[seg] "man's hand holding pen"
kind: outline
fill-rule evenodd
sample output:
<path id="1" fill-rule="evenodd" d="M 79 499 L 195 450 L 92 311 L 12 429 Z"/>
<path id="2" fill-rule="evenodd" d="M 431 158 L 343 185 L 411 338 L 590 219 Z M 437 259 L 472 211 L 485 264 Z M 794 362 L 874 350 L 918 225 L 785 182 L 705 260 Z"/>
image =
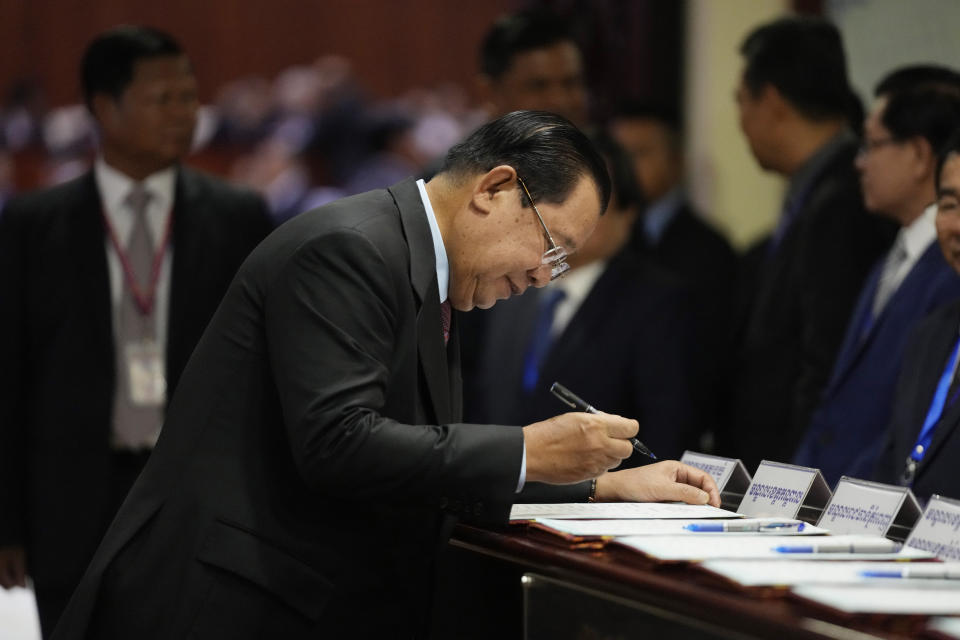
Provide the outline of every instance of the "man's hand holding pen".
<path id="1" fill-rule="evenodd" d="M 555 384 L 551 390 L 562 400 L 582 411 L 564 414 L 524 427 L 527 462 L 526 478 L 527 482 L 543 482 L 557 484 L 568 484 L 596 478 L 596 501 L 681 501 L 693 504 L 707 504 L 720 507 L 719 491 L 712 477 L 703 471 L 676 461 L 665 461 L 633 469 L 609 472 L 637 449 L 655 459 L 652 452 L 636 440 L 639 427 L 638 421 L 598 411 L 561 385 Z"/>

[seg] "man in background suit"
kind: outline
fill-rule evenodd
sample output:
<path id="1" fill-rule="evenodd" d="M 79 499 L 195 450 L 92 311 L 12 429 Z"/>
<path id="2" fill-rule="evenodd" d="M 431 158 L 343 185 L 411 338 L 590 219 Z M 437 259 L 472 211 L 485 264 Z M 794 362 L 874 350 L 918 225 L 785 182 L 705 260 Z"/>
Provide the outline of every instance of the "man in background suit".
<path id="1" fill-rule="evenodd" d="M 481 68 L 477 84 L 481 96 L 492 116 L 496 117 L 515 110 L 531 109 L 548 111 L 565 117 L 582 129 L 589 121 L 588 96 L 584 75 L 582 55 L 568 22 L 547 11 L 530 9 L 503 16 L 490 27 L 481 45 L 480 56 Z"/>
<path id="2" fill-rule="evenodd" d="M 588 122 L 588 96 L 584 75 L 582 55 L 569 23 L 551 12 L 532 8 L 503 16 L 492 24 L 483 38 L 479 52 L 480 69 L 476 87 L 490 117 L 498 117 L 516 110 L 544 110 L 563 116 L 582 129 Z M 480 420 L 482 415 L 481 382 L 478 370 L 484 349 L 486 325 L 493 314 L 483 310 L 465 316 L 461 322 L 462 352 L 462 370 L 464 382 L 464 414 L 467 420 Z"/>
<path id="3" fill-rule="evenodd" d="M 414 637 L 423 633 L 430 601 L 432 561 L 459 517 L 504 524 L 514 500 L 675 500 L 719 504 L 716 486 L 707 475 L 674 461 L 606 474 L 633 450 L 627 439 L 637 432 L 637 422 L 606 414 L 569 413 L 524 427 L 458 424 L 460 407 L 456 325 L 454 312 L 483 307 L 547 282 L 566 268 L 565 255 L 584 245 L 609 197 L 609 179 L 602 161 L 585 137 L 566 120 L 544 112 L 516 112 L 482 127 L 450 152 L 443 170 L 428 183 L 410 180 L 306 212 L 273 233 L 244 264 L 197 347 L 173 399 L 159 444 L 105 537 L 54 636 L 60 638 Z"/>
<path id="4" fill-rule="evenodd" d="M 160 429 L 168 393 L 174 389 L 192 351 L 242 260 L 270 230 L 265 204 L 258 198 L 178 165 L 189 150 L 198 106 L 196 82 L 187 56 L 170 36 L 148 28 L 122 27 L 101 34 L 88 48 L 82 61 L 82 84 L 87 104 L 100 127 L 103 145 L 93 170 L 72 182 L 10 201 L 0 223 L 0 465 L 0 583 L 7 588 L 25 583 L 25 574 L 33 578 L 43 633 L 49 635 L 118 507 L 145 462 Z"/>
<path id="5" fill-rule="evenodd" d="M 610 207 L 585 245 L 570 258 L 571 273 L 544 288 L 499 304 L 491 313 L 478 383 L 482 393 L 482 422 L 523 424 L 548 418 L 562 406 L 548 388 L 557 380 L 603 411 L 635 418 L 640 424 L 638 438 L 660 457 L 679 457 L 686 448 L 694 446 L 702 429 L 700 376 L 696 374 L 700 355 L 689 293 L 674 276 L 648 264 L 630 244 L 632 230 L 644 203 L 628 154 L 605 132 L 591 137 L 608 162 L 614 187 Z M 636 466 L 651 460 L 637 453 L 625 465 Z"/>
<path id="6" fill-rule="evenodd" d="M 915 325 L 935 308 L 960 297 L 960 281 L 945 260 L 936 242 L 936 204 L 935 177 L 938 151 L 960 124 L 960 81 L 954 71 L 939 68 L 911 67 L 898 70 L 884 78 L 875 89 L 876 101 L 866 122 L 864 140 L 857 162 L 867 208 L 901 225 L 892 249 L 874 267 L 861 292 L 829 382 L 793 461 L 797 464 L 819 468 L 832 487 L 842 475 L 870 477 L 887 423 L 906 341 Z"/>
<path id="7" fill-rule="evenodd" d="M 741 128 L 760 167 L 788 177 L 790 182 L 778 226 L 761 250 L 759 271 L 747 281 L 751 303 L 737 334 L 730 432 L 718 448 L 720 454 L 740 457 L 752 472 L 762 458 L 790 460 L 830 372 L 851 311 L 869 268 L 889 245 L 894 229 L 885 221 L 866 213 L 853 163 L 859 145 L 848 124 L 851 94 L 847 80 L 846 63 L 839 31 L 826 21 L 810 18 L 782 18 L 759 28 L 745 38 L 741 51 L 746 61 L 737 94 Z"/>
<path id="8" fill-rule="evenodd" d="M 610 124 L 610 131 L 632 158 L 638 183 L 649 202 L 634 227 L 632 244 L 644 258 L 676 275 L 691 288 L 693 310 L 703 330 L 697 357 L 704 376 L 697 402 L 706 415 L 716 416 L 719 409 L 720 395 L 726 387 L 720 377 L 723 363 L 729 363 L 734 315 L 730 310 L 736 294 L 737 257 L 724 237 L 703 219 L 686 197 L 683 186 L 684 164 L 680 118 L 675 111 L 654 105 L 627 103 L 620 107 Z M 700 445 L 710 448 L 709 440 Z"/>
<path id="9" fill-rule="evenodd" d="M 933 493 L 960 499 L 960 476 L 957 472 L 957 464 L 960 459 L 960 405 L 957 401 L 957 360 L 960 349 L 960 301 L 955 301 L 938 308 L 916 327 L 907 345 L 894 399 L 890 420 L 874 475 L 876 481 L 909 486 L 920 500 L 926 501 Z M 937 167 L 937 199 L 936 227 L 940 249 L 953 270 L 960 275 L 960 131 L 956 131 L 943 148 Z"/>

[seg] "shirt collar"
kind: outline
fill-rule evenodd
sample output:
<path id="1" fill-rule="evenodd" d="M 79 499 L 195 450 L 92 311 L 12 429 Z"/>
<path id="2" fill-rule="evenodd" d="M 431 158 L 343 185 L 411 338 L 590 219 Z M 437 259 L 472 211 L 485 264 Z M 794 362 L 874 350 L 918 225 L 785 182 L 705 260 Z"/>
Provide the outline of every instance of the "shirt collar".
<path id="1" fill-rule="evenodd" d="M 435 254 L 437 279 L 441 304 L 447 300 L 449 284 L 449 265 L 447 255 L 434 210 L 430 202 L 423 179 L 416 180 L 416 182 L 427 217 L 433 241 Z"/>
<path id="2" fill-rule="evenodd" d="M 935 222 L 937 207 L 935 203 L 925 208 L 922 214 L 907 226 L 900 229 L 898 233 L 909 258 L 916 258 L 924 252 L 936 238 L 936 229 Z"/>
<path id="3" fill-rule="evenodd" d="M 821 173 L 843 147 L 856 142 L 856 136 L 848 129 L 843 129 L 824 144 L 810 156 L 807 160 L 790 178 L 786 201 L 793 204 L 798 199 L 804 199 L 813 183 L 818 179 Z"/>
<path id="4" fill-rule="evenodd" d="M 97 183 L 106 213 L 112 217 L 117 215 L 124 205 L 127 198 L 136 181 L 120 171 L 112 167 L 101 156 L 96 159 L 94 170 Z M 168 212 L 173 208 L 176 172 L 176 166 L 171 166 L 149 176 L 141 182 L 150 194 L 152 203 L 156 203 L 157 208 L 162 211 Z"/>
<path id="5" fill-rule="evenodd" d="M 644 235 L 649 242 L 654 245 L 659 243 L 666 229 L 674 218 L 679 210 L 682 198 L 682 191 L 681 187 L 676 187 L 650 205 L 643 214 L 642 220 Z"/>

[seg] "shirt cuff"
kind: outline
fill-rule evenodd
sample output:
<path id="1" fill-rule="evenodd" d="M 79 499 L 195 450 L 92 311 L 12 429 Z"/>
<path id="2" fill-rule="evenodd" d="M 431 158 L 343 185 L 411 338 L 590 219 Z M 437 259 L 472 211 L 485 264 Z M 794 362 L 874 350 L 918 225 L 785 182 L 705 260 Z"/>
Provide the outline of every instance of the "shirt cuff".
<path id="1" fill-rule="evenodd" d="M 525 485 L 526 473 L 526 446 L 524 440 L 523 453 L 520 472 L 516 493 L 520 493 Z"/>

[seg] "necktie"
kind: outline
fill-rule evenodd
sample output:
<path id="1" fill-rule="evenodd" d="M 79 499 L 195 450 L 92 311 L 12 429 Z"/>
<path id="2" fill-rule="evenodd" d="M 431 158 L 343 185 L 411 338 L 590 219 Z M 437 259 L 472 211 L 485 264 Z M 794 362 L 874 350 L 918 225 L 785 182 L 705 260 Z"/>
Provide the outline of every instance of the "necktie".
<path id="1" fill-rule="evenodd" d="M 152 238 L 146 215 L 150 194 L 139 184 L 133 188 L 126 201 L 129 212 L 133 219 L 132 228 L 125 253 L 126 259 L 115 344 L 116 378 L 114 409 L 114 440 L 117 447 L 123 449 L 139 449 L 154 443 L 162 421 L 162 406 L 144 406 L 133 401 L 130 382 L 130 347 L 156 342 L 153 308 L 146 312 L 139 307 L 133 294 L 129 279 L 133 277 L 139 290 L 146 294 L 152 285 L 151 279 L 155 254 Z"/>
<path id="2" fill-rule="evenodd" d="M 896 290 L 898 281 L 897 274 L 907 258 L 907 253 L 902 240 L 899 236 L 886 257 L 877 288 L 873 303 L 873 313 L 874 317 L 878 316 L 892 295 Z"/>
<path id="3" fill-rule="evenodd" d="M 445 345 L 449 343 L 452 315 L 452 308 L 449 299 L 441 303 L 440 309 L 441 311 L 441 321 Z"/>
<path id="4" fill-rule="evenodd" d="M 522 384 L 524 391 L 531 392 L 539 380 L 540 368 L 548 352 L 552 339 L 551 331 L 557 306 L 566 296 L 566 292 L 559 288 L 545 293 L 540 301 L 540 308 L 525 357 Z"/>

